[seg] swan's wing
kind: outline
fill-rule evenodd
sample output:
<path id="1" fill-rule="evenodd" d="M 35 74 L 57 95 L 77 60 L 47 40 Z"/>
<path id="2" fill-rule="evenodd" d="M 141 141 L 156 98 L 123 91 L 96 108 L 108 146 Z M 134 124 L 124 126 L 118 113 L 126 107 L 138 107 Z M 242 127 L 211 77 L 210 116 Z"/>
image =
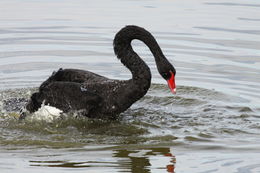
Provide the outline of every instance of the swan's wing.
<path id="1" fill-rule="evenodd" d="M 89 71 L 82 70 L 76 69 L 60 69 L 56 72 L 54 71 L 52 75 L 44 82 L 41 84 L 40 89 L 44 88 L 48 85 L 53 82 L 60 81 L 68 82 L 83 83 L 92 83 L 101 82 L 105 80 L 107 80 L 107 78 L 91 72 Z"/>
<path id="2" fill-rule="evenodd" d="M 59 81 L 58 82 L 54 82 L 50 83 L 41 89 L 39 92 L 32 95 L 31 100 L 27 106 L 27 108 L 30 112 L 30 110 L 35 111 L 36 109 L 32 107 L 39 107 L 43 102 L 43 100 L 46 105 L 48 104 L 62 110 L 62 111 L 67 112 L 74 110 L 80 110 L 84 111 L 85 114 L 87 114 L 93 109 L 94 109 L 100 105 L 102 101 L 102 98 L 98 95 L 91 91 L 86 88 L 84 88 L 82 84 L 73 82 L 69 82 Z"/>

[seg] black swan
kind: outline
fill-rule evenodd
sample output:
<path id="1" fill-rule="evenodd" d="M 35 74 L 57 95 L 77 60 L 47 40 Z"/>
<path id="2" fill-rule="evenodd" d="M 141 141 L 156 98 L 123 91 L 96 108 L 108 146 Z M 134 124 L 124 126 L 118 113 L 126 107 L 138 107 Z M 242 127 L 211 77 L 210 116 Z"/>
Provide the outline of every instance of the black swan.
<path id="1" fill-rule="evenodd" d="M 126 110 L 135 102 L 144 96 L 147 92 L 151 83 L 151 73 L 149 68 L 147 65 L 132 48 L 131 42 L 134 38 L 143 41 L 148 46 L 154 57 L 159 73 L 168 83 L 170 90 L 174 93 L 176 92 L 175 77 L 176 72 L 174 67 L 172 65 L 164 56 L 155 38 L 147 31 L 143 28 L 133 25 L 122 28 L 116 35 L 113 43 L 114 47 L 114 51 L 120 61 L 132 72 L 132 79 L 126 80 L 116 80 L 107 78 L 91 72 L 77 69 L 60 69 L 52 74 L 46 81 L 41 84 L 39 91 L 33 94 L 25 108 L 30 112 L 35 112 L 40 108 L 42 104 L 53 106 L 65 112 L 74 111 L 76 110 L 82 112 L 84 116 L 95 118 L 114 118 L 120 113 Z"/>

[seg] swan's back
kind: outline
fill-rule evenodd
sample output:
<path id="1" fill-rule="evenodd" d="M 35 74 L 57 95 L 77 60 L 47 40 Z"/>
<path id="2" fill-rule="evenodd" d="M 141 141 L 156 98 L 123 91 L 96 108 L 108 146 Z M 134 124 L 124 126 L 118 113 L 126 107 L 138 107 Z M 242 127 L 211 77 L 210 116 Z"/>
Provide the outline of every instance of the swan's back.
<path id="1" fill-rule="evenodd" d="M 108 80 L 109 79 L 105 77 L 94 73 L 93 72 L 77 69 L 60 69 L 56 72 L 52 72 L 54 73 L 44 82 L 42 84 L 40 87 L 41 88 L 45 87 L 48 84 L 54 81 L 64 81 L 68 82 L 85 83 L 89 83 L 89 84 L 93 83 L 97 83 Z"/>

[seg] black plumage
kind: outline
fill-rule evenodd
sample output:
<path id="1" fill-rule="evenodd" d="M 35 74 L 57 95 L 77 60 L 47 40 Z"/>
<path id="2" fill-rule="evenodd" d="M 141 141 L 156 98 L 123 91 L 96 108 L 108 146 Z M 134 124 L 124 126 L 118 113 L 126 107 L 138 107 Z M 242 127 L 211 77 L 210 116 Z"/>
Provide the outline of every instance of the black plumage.
<path id="1" fill-rule="evenodd" d="M 117 33 L 114 40 L 114 51 L 120 61 L 132 72 L 132 78 L 128 80 L 113 80 L 88 71 L 73 69 L 61 69 L 54 73 L 44 82 L 41 85 L 38 92 L 33 94 L 26 108 L 30 113 L 38 110 L 42 103 L 50 105 L 60 109 L 65 112 L 74 111 L 81 111 L 86 117 L 105 118 L 114 118 L 120 113 L 126 110 L 135 102 L 144 96 L 147 92 L 151 83 L 151 73 L 149 68 L 145 62 L 134 52 L 131 45 L 131 41 L 135 39 L 143 41 L 149 48 L 154 56 L 159 73 L 168 81 L 171 75 L 176 73 L 174 68 L 165 57 L 154 37 L 147 31 L 143 28 L 136 26 L 126 26 Z"/>

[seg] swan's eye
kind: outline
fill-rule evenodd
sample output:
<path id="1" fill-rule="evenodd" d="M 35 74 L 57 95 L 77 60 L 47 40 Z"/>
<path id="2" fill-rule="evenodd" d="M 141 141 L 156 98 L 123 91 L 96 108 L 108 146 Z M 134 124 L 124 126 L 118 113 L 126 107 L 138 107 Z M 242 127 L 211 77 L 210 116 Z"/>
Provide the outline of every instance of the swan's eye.
<path id="1" fill-rule="evenodd" d="M 168 79 L 169 79 L 171 75 L 169 74 L 171 73 L 165 73 L 167 72 L 163 73 L 162 72 L 162 77 L 167 80 Z"/>

